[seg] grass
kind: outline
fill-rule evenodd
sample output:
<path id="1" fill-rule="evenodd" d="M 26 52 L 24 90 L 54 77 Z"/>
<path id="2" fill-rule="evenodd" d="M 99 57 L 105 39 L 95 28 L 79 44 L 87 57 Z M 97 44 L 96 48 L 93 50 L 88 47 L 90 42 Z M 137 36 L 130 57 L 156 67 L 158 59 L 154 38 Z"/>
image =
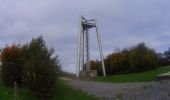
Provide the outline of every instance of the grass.
<path id="1" fill-rule="evenodd" d="M 1 80 L 0 82 L 0 100 L 14 100 L 14 96 L 13 89 L 11 88 L 5 87 L 3 83 L 2 82 Z M 20 95 L 19 96 L 20 100 L 32 100 L 33 97 L 30 95 L 29 94 L 29 93 L 26 89 L 22 88 L 20 90 L 19 88 L 19 93 Z"/>
<path id="2" fill-rule="evenodd" d="M 90 96 L 86 94 L 85 93 L 74 89 L 67 85 L 64 81 L 60 80 L 59 81 L 57 87 L 54 94 L 53 98 L 49 99 L 52 100 L 99 100 L 96 97 L 92 96 Z M 0 100 L 14 100 L 13 89 L 14 88 L 9 88 L 5 87 L 2 81 L 0 79 Z M 19 91 L 19 96 L 20 100 L 38 100 L 30 94 L 28 90 L 24 88 L 20 88 Z"/>
<path id="3" fill-rule="evenodd" d="M 78 90 L 76 90 L 70 87 L 63 81 L 59 81 L 59 85 L 57 87 L 56 94 L 52 100 L 98 100 L 96 97 L 87 95 L 87 94 Z"/>
<path id="4" fill-rule="evenodd" d="M 14 95 L 13 88 L 5 87 L 5 86 L 1 80 L 0 81 L 0 100 L 14 100 Z M 19 94 L 19 100 L 36 100 L 34 99 L 36 98 L 31 95 L 30 94 L 28 90 L 24 88 L 19 88 L 18 92 Z"/>
<path id="5" fill-rule="evenodd" d="M 0 83 L 0 100 L 13 100 L 14 96 L 13 95 L 12 96 L 13 92 L 10 88 L 6 88 L 3 84 L 1 80 Z"/>
<path id="6" fill-rule="evenodd" d="M 96 80 L 96 81 L 109 82 L 141 82 L 154 81 L 156 77 L 156 75 L 157 75 L 168 72 L 169 70 L 170 72 L 170 66 L 166 66 L 166 67 L 157 68 L 157 69 L 149 71 L 138 73 L 120 74 L 122 75 L 105 76 L 107 77 L 101 76 L 97 77 Z"/>

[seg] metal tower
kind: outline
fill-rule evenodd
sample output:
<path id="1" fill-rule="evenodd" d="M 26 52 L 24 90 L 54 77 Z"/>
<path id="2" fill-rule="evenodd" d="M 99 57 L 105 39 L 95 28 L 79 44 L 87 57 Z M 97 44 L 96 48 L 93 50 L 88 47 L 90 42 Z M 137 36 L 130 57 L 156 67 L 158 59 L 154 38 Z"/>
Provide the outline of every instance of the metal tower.
<path id="1" fill-rule="evenodd" d="M 80 20 L 80 33 L 78 35 L 78 47 L 77 62 L 77 77 L 81 76 L 80 75 L 80 70 L 90 70 L 90 53 L 89 48 L 90 50 L 89 45 L 89 30 L 90 28 L 94 28 L 96 29 L 96 33 L 99 47 L 101 62 L 102 62 L 103 75 L 105 76 L 106 75 L 105 70 L 104 60 L 102 48 L 101 39 L 98 28 L 97 23 L 95 19 L 88 20 L 83 17 L 81 17 Z M 86 58 L 86 64 L 84 67 L 85 61 L 85 59 L 83 58 Z M 85 51 L 86 49 L 86 52 Z M 86 54 L 86 57 L 85 55 Z"/>

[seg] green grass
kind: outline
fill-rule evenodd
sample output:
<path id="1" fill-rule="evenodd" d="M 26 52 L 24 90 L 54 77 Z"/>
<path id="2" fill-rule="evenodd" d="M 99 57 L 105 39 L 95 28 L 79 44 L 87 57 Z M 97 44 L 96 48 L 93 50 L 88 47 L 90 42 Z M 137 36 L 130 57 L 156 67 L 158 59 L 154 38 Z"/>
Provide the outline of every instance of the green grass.
<path id="1" fill-rule="evenodd" d="M 0 100 L 14 100 L 14 97 L 13 88 L 5 87 L 5 86 L 1 80 L 0 81 Z M 30 95 L 29 91 L 23 88 L 19 88 L 18 93 L 19 91 L 19 99 L 22 100 L 35 100 L 33 96 Z"/>
<path id="2" fill-rule="evenodd" d="M 59 81 L 57 87 L 54 94 L 53 98 L 49 99 L 52 100 L 99 100 L 96 97 L 92 96 L 90 96 L 86 94 L 85 93 L 74 89 L 67 85 L 64 81 L 60 80 Z M 13 89 L 14 88 L 9 88 L 5 87 L 1 80 L 0 81 L 0 100 L 14 100 Z M 38 100 L 30 94 L 28 90 L 24 88 L 20 88 L 19 91 L 19 96 L 20 100 Z"/>
<path id="3" fill-rule="evenodd" d="M 156 75 L 157 75 L 170 71 L 170 66 L 166 66 L 166 67 L 157 68 L 157 69 L 149 71 L 138 73 L 120 74 L 122 75 L 105 76 L 107 77 L 100 76 L 96 78 L 96 81 L 109 82 L 141 82 L 154 81 L 156 77 Z"/>
<path id="4" fill-rule="evenodd" d="M 14 98 L 12 94 L 13 94 L 13 93 L 10 88 L 6 88 L 3 84 L 1 80 L 0 82 L 0 100 L 13 100 L 13 98 Z"/>
<path id="5" fill-rule="evenodd" d="M 98 100 L 96 97 L 87 95 L 87 94 L 78 90 L 76 90 L 67 85 L 64 81 L 59 81 L 59 85 L 57 87 L 56 94 L 52 100 Z"/>

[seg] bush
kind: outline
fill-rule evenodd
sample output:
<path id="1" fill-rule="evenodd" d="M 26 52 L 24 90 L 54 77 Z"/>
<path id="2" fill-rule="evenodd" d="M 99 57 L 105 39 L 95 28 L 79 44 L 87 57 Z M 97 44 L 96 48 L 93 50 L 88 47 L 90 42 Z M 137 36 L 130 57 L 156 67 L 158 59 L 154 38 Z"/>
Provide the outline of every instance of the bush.
<path id="1" fill-rule="evenodd" d="M 35 39 L 33 39 L 30 44 L 28 44 L 23 47 L 24 57 L 24 77 L 25 75 L 24 81 L 27 87 L 31 90 L 33 94 L 39 97 L 46 97 L 50 96 L 50 95 L 53 91 L 56 85 L 57 73 L 59 69 L 59 63 L 57 57 L 52 57 L 52 55 L 54 52 L 54 50 L 52 49 L 49 50 L 46 46 L 44 41 L 42 37 L 42 36 Z"/>
<path id="2" fill-rule="evenodd" d="M 23 73 L 22 66 L 22 48 L 18 45 L 13 44 L 12 46 L 8 46 L 3 49 L 1 53 L 2 70 L 2 79 L 5 84 L 5 85 L 9 86 L 13 86 L 15 80 L 19 86 L 20 84 L 21 86 Z"/>

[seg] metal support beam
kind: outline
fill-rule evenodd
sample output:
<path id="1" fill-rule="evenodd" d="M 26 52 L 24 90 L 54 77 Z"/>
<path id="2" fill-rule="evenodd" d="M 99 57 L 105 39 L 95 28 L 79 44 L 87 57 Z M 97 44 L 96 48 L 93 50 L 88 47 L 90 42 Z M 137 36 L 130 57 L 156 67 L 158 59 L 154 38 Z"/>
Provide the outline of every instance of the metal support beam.
<path id="1" fill-rule="evenodd" d="M 103 76 L 106 76 L 105 68 L 104 59 L 102 47 L 101 38 L 99 33 L 98 24 L 97 26 L 97 21 L 95 19 L 96 29 L 96 30 L 98 42 L 100 54 L 102 65 L 103 72 Z"/>
<path id="2" fill-rule="evenodd" d="M 89 33 L 87 28 L 86 31 L 86 70 L 90 70 L 90 55 L 89 48 L 90 50 L 89 45 Z"/>
<path id="3" fill-rule="evenodd" d="M 80 56 L 81 58 L 81 39 L 82 35 L 81 37 L 82 31 L 82 18 L 80 16 L 80 22 L 79 23 L 80 29 L 78 34 L 78 38 L 77 51 L 77 66 L 76 71 L 77 69 L 77 75 L 75 76 L 79 77 L 80 71 L 81 61 Z"/>
<path id="4" fill-rule="evenodd" d="M 85 59 L 84 54 L 85 54 L 84 49 L 85 42 L 83 41 L 85 41 L 84 37 L 85 39 L 84 34 L 85 34 L 83 30 L 82 34 L 82 38 L 81 36 L 82 42 L 81 46 L 82 50 L 82 52 L 81 59 L 82 57 L 81 62 L 81 67 L 83 71 L 84 69 L 84 57 Z"/>

